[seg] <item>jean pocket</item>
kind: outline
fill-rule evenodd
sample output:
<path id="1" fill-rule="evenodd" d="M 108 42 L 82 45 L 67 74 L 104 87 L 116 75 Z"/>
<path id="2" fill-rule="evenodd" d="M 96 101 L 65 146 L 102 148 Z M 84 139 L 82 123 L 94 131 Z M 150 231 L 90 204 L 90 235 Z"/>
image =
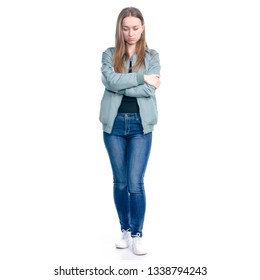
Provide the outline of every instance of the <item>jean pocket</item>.
<path id="1" fill-rule="evenodd" d="M 141 123 L 141 118 L 140 114 L 137 114 L 135 118 L 136 121 Z"/>

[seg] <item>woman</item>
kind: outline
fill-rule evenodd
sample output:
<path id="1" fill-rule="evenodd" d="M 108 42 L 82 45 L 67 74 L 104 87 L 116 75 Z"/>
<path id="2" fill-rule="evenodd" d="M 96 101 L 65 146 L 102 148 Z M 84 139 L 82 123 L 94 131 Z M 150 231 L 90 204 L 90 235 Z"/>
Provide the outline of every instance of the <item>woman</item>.
<path id="1" fill-rule="evenodd" d="M 113 173 L 114 191 L 114 200 L 119 220 L 122 233 L 121 238 L 116 244 L 116 248 L 128 248 L 132 240 L 132 249 L 134 254 L 139 255 L 147 254 L 147 248 L 144 246 L 142 233 L 146 207 L 146 201 L 144 185 L 144 176 L 150 152 L 152 140 L 152 131 L 154 126 L 157 122 L 157 109 L 155 93 L 160 84 L 160 65 L 158 53 L 154 50 L 148 48 L 145 36 L 145 28 L 143 16 L 139 9 L 132 7 L 126 7 L 119 13 L 116 26 L 115 43 L 115 47 L 106 49 L 102 55 L 102 81 L 105 87 L 104 94 L 101 103 L 100 114 L 99 118 L 103 126 L 103 133 L 104 141 L 109 157 Z"/>

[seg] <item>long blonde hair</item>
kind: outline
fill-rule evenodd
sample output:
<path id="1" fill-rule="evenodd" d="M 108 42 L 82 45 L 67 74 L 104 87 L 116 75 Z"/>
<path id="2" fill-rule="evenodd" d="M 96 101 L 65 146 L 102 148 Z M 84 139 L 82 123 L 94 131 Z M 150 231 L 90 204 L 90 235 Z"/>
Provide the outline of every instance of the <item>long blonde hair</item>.
<path id="1" fill-rule="evenodd" d="M 125 69 L 124 68 L 124 63 L 128 55 L 126 47 L 126 44 L 123 36 L 122 27 L 122 23 L 124 19 L 125 18 L 129 16 L 138 17 L 141 21 L 142 25 L 144 25 L 144 19 L 142 14 L 139 9 L 138 9 L 134 7 L 127 7 L 122 10 L 119 14 L 117 19 L 115 39 L 115 49 L 113 57 L 114 70 L 119 73 L 123 73 Z M 144 56 L 145 58 L 145 51 L 147 47 L 147 44 L 145 36 L 145 27 L 144 29 L 140 39 L 139 40 L 136 45 L 137 60 L 133 68 L 133 70 L 138 69 L 144 67 L 145 63 Z"/>

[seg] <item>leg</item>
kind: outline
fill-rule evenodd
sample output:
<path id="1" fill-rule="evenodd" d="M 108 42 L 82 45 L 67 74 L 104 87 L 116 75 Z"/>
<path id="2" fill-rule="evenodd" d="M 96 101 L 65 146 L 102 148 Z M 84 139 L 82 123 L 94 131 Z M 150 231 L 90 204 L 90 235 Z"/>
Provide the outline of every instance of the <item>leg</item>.
<path id="1" fill-rule="evenodd" d="M 128 156 L 127 172 L 128 176 L 128 190 L 130 194 L 130 205 L 131 227 L 131 235 L 134 236 L 138 235 L 138 236 L 142 237 L 142 230 L 144 221 L 146 206 L 146 199 L 144 185 L 144 177 L 150 153 L 152 140 L 152 132 L 147 134 L 139 134 L 135 135 L 128 139 L 128 148 L 127 152 Z"/>
<path id="2" fill-rule="evenodd" d="M 130 216 L 129 205 L 129 195 L 127 185 L 127 180 L 126 157 L 126 146 L 127 144 L 125 138 L 120 136 L 104 133 L 104 141 L 109 157 L 113 173 L 114 188 L 113 190 L 114 200 L 119 219 L 121 227 L 121 230 L 126 230 L 130 229 L 130 219 L 129 214 Z"/>

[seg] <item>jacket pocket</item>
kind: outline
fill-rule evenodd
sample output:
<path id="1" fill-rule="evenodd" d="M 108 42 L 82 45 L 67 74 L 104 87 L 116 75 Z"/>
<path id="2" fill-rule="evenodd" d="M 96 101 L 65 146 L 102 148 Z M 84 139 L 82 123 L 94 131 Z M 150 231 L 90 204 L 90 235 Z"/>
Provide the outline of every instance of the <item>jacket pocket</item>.
<path id="1" fill-rule="evenodd" d="M 140 114 L 142 119 L 142 123 L 145 125 L 153 125 L 157 123 L 158 117 L 157 105 L 155 97 L 152 97 L 148 98 L 140 98 L 139 97 L 138 102 L 140 109 Z"/>

